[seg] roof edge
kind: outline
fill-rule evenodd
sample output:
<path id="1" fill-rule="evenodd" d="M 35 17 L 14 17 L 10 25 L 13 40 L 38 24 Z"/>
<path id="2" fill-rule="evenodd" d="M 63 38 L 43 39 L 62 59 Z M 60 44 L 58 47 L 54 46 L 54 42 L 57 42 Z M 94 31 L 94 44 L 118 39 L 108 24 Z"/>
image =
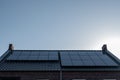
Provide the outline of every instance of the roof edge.
<path id="1" fill-rule="evenodd" d="M 113 54 L 108 50 L 107 51 L 108 56 L 112 58 L 113 60 L 119 64 L 120 67 L 120 59 Z"/>
<path id="2" fill-rule="evenodd" d="M 0 56 L 0 63 L 5 57 L 6 59 L 6 57 L 10 52 L 12 50 L 7 50 L 5 53 Z"/>
<path id="3" fill-rule="evenodd" d="M 101 50 L 66 50 L 68 49 L 64 50 L 21 50 L 17 49 L 19 50 L 11 50 L 14 51 L 59 51 L 57 52 L 62 51 L 103 51 Z"/>

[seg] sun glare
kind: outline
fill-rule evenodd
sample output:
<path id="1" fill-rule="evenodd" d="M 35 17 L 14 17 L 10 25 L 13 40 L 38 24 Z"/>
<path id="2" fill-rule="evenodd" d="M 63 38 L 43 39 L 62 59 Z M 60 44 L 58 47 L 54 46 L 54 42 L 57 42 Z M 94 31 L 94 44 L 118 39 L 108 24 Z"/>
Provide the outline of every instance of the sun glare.
<path id="1" fill-rule="evenodd" d="M 110 51 L 119 58 L 120 58 L 120 37 L 106 37 L 102 38 L 99 38 L 101 39 L 97 40 L 93 48 L 97 48 L 98 49 L 101 48 L 103 44 L 107 44 L 107 47 L 109 51 Z M 99 48 L 98 48 L 98 47 L 99 47 Z"/>
<path id="2" fill-rule="evenodd" d="M 107 40 L 105 41 L 108 46 L 108 49 L 113 53 L 120 58 L 120 38 L 107 38 L 109 39 L 105 39 Z"/>

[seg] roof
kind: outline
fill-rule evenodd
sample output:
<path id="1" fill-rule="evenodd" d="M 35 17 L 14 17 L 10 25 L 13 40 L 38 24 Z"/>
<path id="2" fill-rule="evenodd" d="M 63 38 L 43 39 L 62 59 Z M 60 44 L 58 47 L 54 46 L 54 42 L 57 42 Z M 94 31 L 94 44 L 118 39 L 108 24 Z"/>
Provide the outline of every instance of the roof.
<path id="1" fill-rule="evenodd" d="M 109 51 L 107 49 L 106 51 L 102 50 L 7 50 L 0 58 L 0 71 L 61 71 L 59 70 L 68 71 L 120 71 L 120 60 Z"/>

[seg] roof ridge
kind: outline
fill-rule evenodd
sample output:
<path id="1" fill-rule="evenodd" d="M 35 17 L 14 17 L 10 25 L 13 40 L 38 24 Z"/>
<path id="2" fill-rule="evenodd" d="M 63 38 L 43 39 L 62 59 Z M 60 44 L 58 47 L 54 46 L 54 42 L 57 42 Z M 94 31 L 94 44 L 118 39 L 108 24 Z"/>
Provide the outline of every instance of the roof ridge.
<path id="1" fill-rule="evenodd" d="M 101 50 L 12 50 L 15 51 L 103 51 Z"/>

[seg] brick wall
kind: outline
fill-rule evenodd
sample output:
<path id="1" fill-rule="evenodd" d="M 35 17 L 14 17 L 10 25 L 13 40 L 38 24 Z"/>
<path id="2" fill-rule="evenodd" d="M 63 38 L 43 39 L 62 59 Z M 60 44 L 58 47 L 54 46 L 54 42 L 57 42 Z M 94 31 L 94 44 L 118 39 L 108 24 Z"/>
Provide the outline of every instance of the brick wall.
<path id="1" fill-rule="evenodd" d="M 20 77 L 21 79 L 22 80 L 31 80 L 44 79 L 55 80 L 59 80 L 59 72 L 0 72 L 0 77 Z"/>
<path id="2" fill-rule="evenodd" d="M 71 71 L 67 72 L 63 71 L 65 72 L 62 72 L 62 80 L 66 80 L 79 79 L 84 79 L 95 80 L 110 79 L 115 79 L 120 80 L 120 72 L 69 72 Z M 56 80 L 60 80 L 60 73 L 58 72 L 0 72 L 0 77 L 20 77 L 21 79 L 22 80 L 32 80 L 43 79 Z"/>
<path id="3" fill-rule="evenodd" d="M 115 79 L 120 80 L 120 72 L 64 72 L 62 73 L 63 75 L 63 80 L 67 80 L 76 79 L 82 79 L 95 80 L 109 79 Z"/>

